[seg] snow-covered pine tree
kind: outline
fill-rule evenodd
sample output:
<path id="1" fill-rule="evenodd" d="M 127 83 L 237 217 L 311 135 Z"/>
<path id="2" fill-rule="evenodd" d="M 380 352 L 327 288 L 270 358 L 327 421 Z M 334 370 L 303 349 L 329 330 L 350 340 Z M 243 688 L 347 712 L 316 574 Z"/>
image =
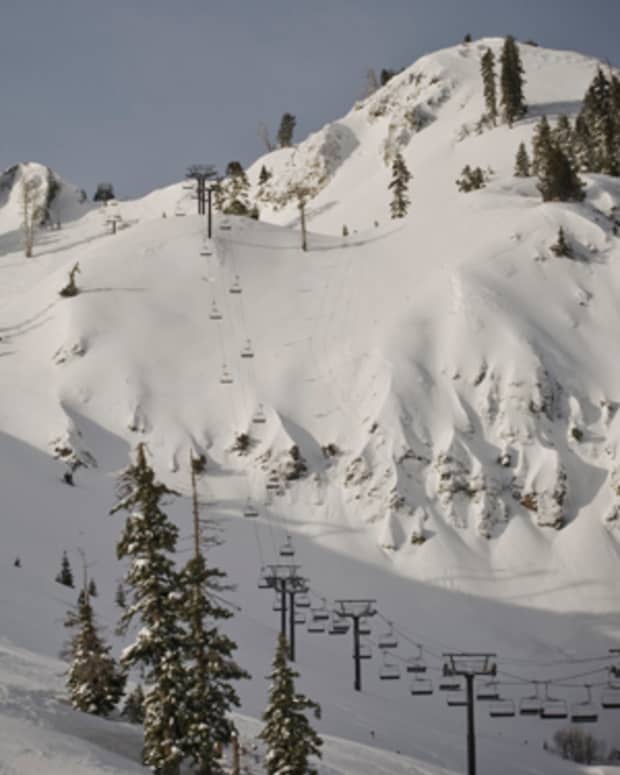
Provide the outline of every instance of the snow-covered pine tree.
<path id="1" fill-rule="evenodd" d="M 140 684 L 138 684 L 131 693 L 128 694 L 125 703 L 121 712 L 121 716 L 125 718 L 131 723 L 144 723 L 144 693 Z"/>
<path id="2" fill-rule="evenodd" d="M 620 175 L 620 104 L 618 100 L 620 96 L 620 85 L 616 76 L 612 76 L 608 79 L 600 66 L 586 93 L 581 114 L 587 125 L 591 140 L 592 165 L 589 171 L 616 176 Z"/>
<path id="3" fill-rule="evenodd" d="M 77 610 L 69 613 L 64 625 L 76 631 L 71 640 L 68 651 L 70 662 L 66 683 L 72 708 L 96 715 L 107 716 L 116 706 L 123 695 L 126 679 L 125 674 L 110 655 L 110 646 L 106 645 L 99 633 L 95 623 L 87 585 L 81 591 Z"/>
<path id="4" fill-rule="evenodd" d="M 570 258 L 574 257 L 573 251 L 566 238 L 565 233 L 562 227 L 560 227 L 558 233 L 556 242 L 550 246 L 550 249 L 553 254 L 558 257 L 566 257 Z"/>
<path id="5" fill-rule="evenodd" d="M 573 135 L 573 130 L 569 119 L 567 115 L 561 114 L 556 125 L 553 129 L 551 135 L 554 142 L 573 164 L 575 163 Z"/>
<path id="6" fill-rule="evenodd" d="M 576 165 L 578 170 L 587 172 L 593 169 L 594 165 L 593 141 L 587 121 L 581 112 L 575 120 L 575 125 L 573 135 L 573 153 Z"/>
<path id="7" fill-rule="evenodd" d="M 481 58 L 481 72 L 483 83 L 483 88 L 486 107 L 486 113 L 484 118 L 494 126 L 497 124 L 498 111 L 497 102 L 496 76 L 495 69 L 495 57 L 493 51 L 488 47 Z"/>
<path id="8" fill-rule="evenodd" d="M 500 78 L 502 115 L 505 122 L 511 127 L 514 122 L 526 114 L 527 108 L 523 95 L 524 71 L 520 56 L 519 48 L 513 36 L 508 36 L 505 40 L 500 60 L 501 64 L 501 71 Z"/>
<path id="9" fill-rule="evenodd" d="M 486 184 L 485 174 L 479 166 L 474 168 L 469 165 L 466 165 L 461 172 L 461 177 L 456 180 L 458 190 L 466 193 L 484 188 Z"/>
<path id="10" fill-rule="evenodd" d="M 515 161 L 515 168 L 514 173 L 515 177 L 530 177 L 530 163 L 525 144 L 523 142 L 519 145 Z"/>
<path id="11" fill-rule="evenodd" d="M 296 118 L 293 114 L 286 112 L 282 116 L 277 135 L 277 139 L 278 147 L 282 148 L 292 146 L 294 129 L 296 124 Z"/>
<path id="12" fill-rule="evenodd" d="M 227 166 L 226 172 L 227 180 L 222 184 L 223 196 L 222 212 L 225 214 L 238 215 L 248 215 L 250 210 L 249 197 L 249 182 L 246 174 L 240 162 L 236 161 L 231 161 Z"/>
<path id="13" fill-rule="evenodd" d="M 258 184 L 263 185 L 272 177 L 272 173 L 267 169 L 265 165 L 262 165 L 259 173 Z"/>
<path id="14" fill-rule="evenodd" d="M 555 144 L 551 144 L 547 156 L 539 166 L 538 179 L 538 188 L 542 195 L 544 201 L 581 201 L 585 198 L 584 185 L 568 158 L 564 154 Z"/>
<path id="15" fill-rule="evenodd" d="M 531 171 L 533 175 L 537 175 L 548 158 L 553 142 L 550 126 L 546 117 L 543 115 L 536 126 L 533 134 L 532 143 L 532 156 Z"/>
<path id="16" fill-rule="evenodd" d="M 390 205 L 391 215 L 392 219 L 401 218 L 405 216 L 410 202 L 408 195 L 408 188 L 411 175 L 401 154 L 397 153 L 392 166 L 392 179 L 387 188 L 392 189 L 393 196 Z"/>
<path id="17" fill-rule="evenodd" d="M 315 718 L 320 718 L 320 706 L 305 696 L 295 691 L 295 679 L 300 675 L 288 665 L 288 645 L 284 636 L 280 633 L 273 663 L 273 669 L 270 675 L 269 703 L 262 717 L 265 725 L 259 736 L 268 745 L 264 763 L 266 775 L 317 775 L 317 770 L 310 766 L 309 759 L 313 756 L 321 757 L 322 740 L 312 727 L 306 715 L 307 710 L 313 711 Z"/>
<path id="18" fill-rule="evenodd" d="M 55 578 L 55 581 L 65 586 L 72 588 L 74 587 L 74 581 L 73 574 L 66 551 L 63 551 L 61 563 L 61 569 Z"/>
<path id="19" fill-rule="evenodd" d="M 233 640 L 218 629 L 218 622 L 230 618 L 233 614 L 220 603 L 220 594 L 231 587 L 225 583 L 226 573 L 217 567 L 207 564 L 204 554 L 205 539 L 201 539 L 201 531 L 195 469 L 192 456 L 190 463 L 194 543 L 193 555 L 181 572 L 182 599 L 181 610 L 188 632 L 183 645 L 184 657 L 190 671 L 190 678 L 186 689 L 187 731 L 183 750 L 186 757 L 194 763 L 200 775 L 221 775 L 225 772 L 218 755 L 221 746 L 230 743 L 234 725 L 229 715 L 232 706 L 239 707 L 240 701 L 231 682 L 251 676 L 237 665 L 232 656 L 237 647 Z M 219 543 L 215 535 L 209 535 L 205 542 L 210 545 Z"/>
<path id="20" fill-rule="evenodd" d="M 162 509 L 162 500 L 173 492 L 164 484 L 156 480 L 154 471 L 148 464 L 143 444 L 138 444 L 135 461 L 120 476 L 119 501 L 111 513 L 124 510 L 129 513 L 117 547 L 117 558 L 130 560 L 125 582 L 131 593 L 131 603 L 120 618 L 119 633 L 125 633 L 130 623 L 137 622 L 140 626 L 136 639 L 121 655 L 121 664 L 127 669 L 140 666 L 144 672 L 146 688 L 144 704 L 144 763 L 163 775 L 175 775 L 179 770 L 186 741 L 187 715 L 185 699 L 188 683 L 188 671 L 183 662 L 183 647 L 187 636 L 180 619 L 180 600 L 179 577 L 173 561 L 179 532 Z"/>

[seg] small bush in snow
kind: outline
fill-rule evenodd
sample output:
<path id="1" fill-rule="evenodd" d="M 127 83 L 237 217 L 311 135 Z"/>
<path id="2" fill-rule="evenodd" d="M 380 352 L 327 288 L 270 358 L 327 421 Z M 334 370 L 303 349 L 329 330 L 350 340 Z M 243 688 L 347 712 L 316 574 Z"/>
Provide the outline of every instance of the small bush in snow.
<path id="1" fill-rule="evenodd" d="M 79 293 L 79 289 L 76 284 L 75 279 L 76 274 L 80 272 L 79 264 L 77 261 L 72 268 L 69 273 L 69 278 L 66 286 L 65 286 L 59 291 L 59 295 L 66 298 L 73 297 Z"/>
<path id="2" fill-rule="evenodd" d="M 573 726 L 558 730 L 554 736 L 554 742 L 556 747 L 564 759 L 568 759 L 578 763 L 589 764 L 604 757 L 604 751 L 605 747 L 604 743 L 578 727 Z"/>
<path id="3" fill-rule="evenodd" d="M 484 188 L 488 178 L 480 167 L 471 168 L 471 165 L 466 165 L 461 172 L 461 177 L 457 179 L 456 184 L 459 190 L 466 193 Z"/>

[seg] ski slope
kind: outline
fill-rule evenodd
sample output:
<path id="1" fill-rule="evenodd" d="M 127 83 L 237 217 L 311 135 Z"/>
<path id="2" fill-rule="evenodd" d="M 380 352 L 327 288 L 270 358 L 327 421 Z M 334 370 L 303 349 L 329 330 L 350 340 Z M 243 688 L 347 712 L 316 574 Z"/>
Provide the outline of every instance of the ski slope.
<path id="1" fill-rule="evenodd" d="M 542 204 L 534 181 L 512 178 L 515 148 L 530 137 L 537 116 L 575 112 L 598 63 L 577 54 L 522 46 L 530 114 L 513 129 L 473 130 L 483 108 L 478 58 L 486 44 L 499 50 L 499 39 L 430 54 L 344 116 L 295 147 L 259 159 L 249 172 L 254 182 L 263 163 L 275 173 L 260 201 L 261 221 L 216 217 L 213 240 L 207 240 L 190 190 L 179 183 L 135 201 L 83 208 L 66 188 L 61 231 L 40 231 L 30 261 L 19 252 L 19 186 L 13 186 L 0 210 L 0 453 L 4 510 L 0 558 L 3 716 L 0 750 L 15 772 L 29 773 L 44 754 L 47 766 L 78 772 L 136 772 L 140 748 L 134 731 L 119 723 L 80 718 L 58 702 L 62 620 L 75 595 L 52 582 L 66 548 L 76 569 L 83 548 L 100 591 L 96 611 L 114 641 L 114 591 L 124 569 L 114 558 L 121 517 L 107 515 L 115 500 L 115 480 L 138 441 L 145 442 L 158 475 L 187 496 L 189 451 L 207 459 L 198 487 L 209 517 L 219 522 L 225 542 L 213 555 L 238 586 L 230 598 L 242 609 L 229 626 L 253 680 L 240 687 L 244 714 L 256 720 L 267 701 L 265 680 L 279 622 L 270 593 L 256 587 L 260 566 L 276 560 L 289 535 L 314 600 L 371 597 L 377 604 L 362 696 L 352 692 L 351 639 L 298 633 L 300 686 L 323 705 L 322 732 L 342 739 L 328 743 L 324 772 L 413 772 L 434 775 L 463 772 L 465 733 L 464 709 L 447 707 L 443 696 L 411 697 L 406 680 L 379 681 L 379 637 L 392 621 L 400 637 L 394 657 L 401 668 L 422 643 L 431 678 L 438 683 L 444 650 L 495 651 L 504 695 L 516 700 L 531 693 L 533 681 L 555 681 L 568 702 L 583 700 L 585 682 L 601 697 L 618 634 L 618 374 L 615 364 L 620 243 L 614 233 L 612 208 L 620 203 L 619 181 L 588 174 L 585 204 Z M 541 749 L 563 723 L 492 719 L 478 702 L 480 774 L 580 772 Z M 410 212 L 401 222 L 388 220 L 389 159 L 400 149 L 413 175 Z M 277 209 L 268 204 L 299 179 L 315 181 L 318 192 L 310 204 L 309 252 L 301 252 L 295 203 Z M 454 182 L 465 163 L 494 168 L 489 186 L 478 193 L 460 194 Z M 561 225 L 570 236 L 580 259 L 556 259 L 549 250 Z M 607 710 L 592 731 L 614 747 L 618 716 Z M 190 510 L 184 497 L 169 506 L 188 547 Z M 71 300 L 57 296 L 76 261 L 80 294 Z M 242 455 L 234 449 L 236 437 L 247 432 L 251 445 Z M 78 461 L 74 488 L 62 483 L 63 473 Z M 260 516 L 242 518 L 248 498 Z M 256 721 L 242 721 L 248 740 L 256 730 Z M 107 222 L 113 213 L 120 220 L 113 236 Z M 32 163 L 19 174 L 39 174 Z"/>

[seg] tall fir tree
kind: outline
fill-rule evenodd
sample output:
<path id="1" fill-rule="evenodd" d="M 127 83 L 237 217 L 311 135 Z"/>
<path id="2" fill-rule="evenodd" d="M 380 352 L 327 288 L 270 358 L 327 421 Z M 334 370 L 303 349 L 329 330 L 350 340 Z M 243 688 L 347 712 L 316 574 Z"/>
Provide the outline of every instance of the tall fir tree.
<path id="1" fill-rule="evenodd" d="M 495 57 L 493 51 L 489 48 L 487 48 L 481 59 L 481 71 L 486 109 L 485 117 L 494 127 L 497 123 L 498 113 L 495 64 Z"/>
<path id="2" fill-rule="evenodd" d="M 223 185 L 223 198 L 222 211 L 225 214 L 238 215 L 248 215 L 250 211 L 249 196 L 249 182 L 246 174 L 240 162 L 236 161 L 231 161 L 227 166 L 226 173 L 227 179 Z"/>
<path id="3" fill-rule="evenodd" d="M 523 95 L 524 71 L 518 46 L 513 36 L 508 36 L 505 40 L 500 60 L 501 64 L 501 72 L 500 76 L 501 94 L 502 116 L 505 121 L 511 128 L 514 122 L 526 114 L 527 108 Z"/>
<path id="4" fill-rule="evenodd" d="M 561 150 L 558 146 L 552 144 L 547 157 L 539 167 L 538 178 L 538 188 L 542 195 L 544 201 L 581 201 L 585 198 L 584 185 L 567 156 Z"/>
<path id="5" fill-rule="evenodd" d="M 519 145 L 515 161 L 515 168 L 514 173 L 515 177 L 530 177 L 530 163 L 525 144 L 523 142 Z"/>
<path id="6" fill-rule="evenodd" d="M 599 66 L 596 74 L 585 95 L 581 114 L 587 126 L 590 138 L 591 171 L 616 176 L 620 175 L 620 85 L 616 76 L 612 75 L 608 78 Z"/>
<path id="7" fill-rule="evenodd" d="M 125 582 L 131 593 L 131 603 L 120 618 L 119 632 L 123 634 L 134 620 L 140 625 L 136 640 L 122 653 L 121 664 L 128 669 L 139 666 L 143 670 L 146 686 L 144 705 L 144 764 L 164 775 L 175 775 L 179 770 L 186 742 L 187 712 L 185 699 L 188 685 L 188 673 L 183 663 L 183 649 L 186 637 L 180 618 L 180 599 L 179 578 L 173 561 L 179 532 L 162 509 L 162 500 L 175 492 L 156 480 L 154 471 L 148 464 L 143 444 L 138 444 L 135 461 L 120 476 L 119 501 L 111 512 L 128 511 L 128 516 L 117 547 L 117 558 L 130 560 Z"/>
<path id="8" fill-rule="evenodd" d="M 391 215 L 392 219 L 401 218 L 405 216 L 410 202 L 408 195 L 409 182 L 411 179 L 411 175 L 401 154 L 399 152 L 393 161 L 392 170 L 392 179 L 388 187 L 393 194 L 390 206 Z"/>
<path id="9" fill-rule="evenodd" d="M 69 613 L 64 625 L 76 631 L 71 640 L 68 651 L 70 662 L 66 683 L 71 704 L 75 709 L 96 715 L 107 716 L 113 711 L 123 695 L 126 679 L 125 674 L 110 655 L 110 646 L 106 645 L 99 633 L 95 623 L 87 586 L 85 585 L 81 592 L 77 610 Z"/>
<path id="10" fill-rule="evenodd" d="M 593 170 L 594 164 L 593 142 L 592 138 L 586 117 L 580 112 L 575 121 L 575 125 L 573 135 L 573 153 L 578 170 L 587 172 Z"/>
<path id="11" fill-rule="evenodd" d="M 201 530 L 195 471 L 192 456 L 190 468 L 192 491 L 194 546 L 193 555 L 181 572 L 181 613 L 188 633 L 183 645 L 185 659 L 191 674 L 185 698 L 187 709 L 187 730 L 184 755 L 194 763 L 200 775 L 222 775 L 226 771 L 218 757 L 221 746 L 230 743 L 234 725 L 229 714 L 233 706 L 238 707 L 240 703 L 232 682 L 250 676 L 236 664 L 232 656 L 237 647 L 233 640 L 218 629 L 218 622 L 231 618 L 232 613 L 219 602 L 221 593 L 231 587 L 225 583 L 226 573 L 213 565 L 207 565 L 203 549 L 205 542 Z M 212 545 L 220 542 L 211 534 L 205 543 Z"/>
<path id="12" fill-rule="evenodd" d="M 306 711 L 311 710 L 316 718 L 320 718 L 320 706 L 295 690 L 295 679 L 300 675 L 288 665 L 288 645 L 284 635 L 279 635 L 273 663 L 273 669 L 270 675 L 269 703 L 262 717 L 265 725 L 259 736 L 268 745 L 264 765 L 267 775 L 317 775 L 317 770 L 308 763 L 312 756 L 321 757 L 322 740 L 312 727 L 306 715 Z"/>
<path id="13" fill-rule="evenodd" d="M 138 684 L 131 693 L 128 694 L 120 715 L 125 718 L 131 723 L 138 723 L 142 724 L 144 721 L 144 693 L 140 684 Z"/>
<path id="14" fill-rule="evenodd" d="M 285 112 L 282 117 L 277 134 L 277 142 L 279 147 L 282 148 L 291 146 L 293 141 L 293 135 L 296 123 L 296 118 L 292 113 Z"/>
<path id="15" fill-rule="evenodd" d="M 73 574 L 66 551 L 63 551 L 61 563 L 61 569 L 55 578 L 56 582 L 68 587 L 73 588 L 74 586 L 74 581 Z"/>
<path id="16" fill-rule="evenodd" d="M 533 134 L 532 143 L 532 159 L 531 170 L 533 175 L 538 175 L 549 156 L 551 148 L 553 144 L 551 129 L 546 116 L 543 115 L 536 126 Z"/>
<path id="17" fill-rule="evenodd" d="M 551 133 L 553 141 L 569 159 L 571 163 L 575 164 L 573 133 L 573 129 L 571 125 L 570 120 L 567 115 L 561 114 L 558 118 L 557 124 L 553 129 Z"/>

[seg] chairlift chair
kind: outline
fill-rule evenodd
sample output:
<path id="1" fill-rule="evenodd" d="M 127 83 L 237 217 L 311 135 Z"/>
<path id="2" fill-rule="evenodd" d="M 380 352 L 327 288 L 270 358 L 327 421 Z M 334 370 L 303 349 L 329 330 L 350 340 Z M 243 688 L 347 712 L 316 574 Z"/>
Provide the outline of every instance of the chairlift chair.
<path id="1" fill-rule="evenodd" d="M 220 320 L 222 319 L 222 315 L 217 306 L 215 301 L 213 301 L 211 305 L 211 309 L 210 311 L 209 318 L 212 320 Z"/>
<path id="2" fill-rule="evenodd" d="M 263 404 L 259 404 L 257 410 L 252 418 L 252 422 L 255 424 L 262 424 L 266 423 L 266 417 L 264 411 Z"/>
<path id="3" fill-rule="evenodd" d="M 227 230 L 225 231 L 231 230 L 231 225 L 229 222 L 225 221 L 220 224 L 220 229 L 223 230 Z"/>
<path id="4" fill-rule="evenodd" d="M 439 691 L 448 692 L 453 692 L 458 691 L 462 689 L 462 685 L 461 680 L 457 677 L 445 676 L 440 682 L 438 687 Z"/>
<path id="5" fill-rule="evenodd" d="M 348 621 L 343 617 L 342 617 L 337 614 L 333 614 L 331 618 L 330 625 L 328 630 L 328 634 L 333 635 L 343 635 L 348 633 L 350 625 Z"/>
<path id="6" fill-rule="evenodd" d="M 272 584 L 268 577 L 267 569 L 263 567 L 260 571 L 258 583 L 257 585 L 259 589 L 272 589 Z"/>
<path id="7" fill-rule="evenodd" d="M 418 696 L 427 696 L 433 694 L 433 687 L 431 679 L 415 677 L 411 681 L 409 690 L 411 695 Z"/>
<path id="8" fill-rule="evenodd" d="M 306 593 L 301 593 L 296 596 L 295 604 L 297 608 L 311 608 L 311 603 L 309 595 Z"/>
<path id="9" fill-rule="evenodd" d="M 252 348 L 251 341 L 250 339 L 247 339 L 243 348 L 241 351 L 241 358 L 248 359 L 254 358 L 254 352 Z"/>
<path id="10" fill-rule="evenodd" d="M 272 607 L 273 612 L 280 612 L 283 610 L 282 607 L 282 603 L 280 594 L 276 592 L 274 600 Z"/>
<path id="11" fill-rule="evenodd" d="M 465 694 L 462 690 L 458 692 L 448 694 L 447 699 L 447 705 L 451 707 L 467 707 L 467 699 Z"/>
<path id="12" fill-rule="evenodd" d="M 233 378 L 228 369 L 227 365 L 223 363 L 222 367 L 222 371 L 220 379 L 220 384 L 233 384 Z"/>
<path id="13" fill-rule="evenodd" d="M 359 620 L 359 636 L 367 636 L 371 635 L 372 630 L 371 629 L 370 623 L 368 619 L 362 616 Z"/>
<path id="14" fill-rule="evenodd" d="M 295 550 L 291 539 L 289 535 L 278 551 L 281 558 L 291 558 L 295 556 Z"/>
<path id="15" fill-rule="evenodd" d="M 379 672 L 379 678 L 382 680 L 397 680 L 401 678 L 400 668 L 397 662 L 390 658 L 389 652 L 385 651 L 383 653 L 383 662 Z"/>
<path id="16" fill-rule="evenodd" d="M 326 619 L 329 620 L 329 615 L 328 613 L 325 619 L 317 616 L 318 612 L 317 610 L 311 610 L 308 622 L 307 629 L 308 633 L 316 633 L 321 634 L 325 633 L 326 627 Z"/>
<path id="17" fill-rule="evenodd" d="M 378 645 L 380 649 L 385 650 L 389 650 L 394 649 L 398 647 L 398 640 L 394 634 L 393 627 L 392 623 L 390 621 L 388 631 L 382 634 L 379 638 Z"/>
<path id="18" fill-rule="evenodd" d="M 235 278 L 230 288 L 229 289 L 229 293 L 234 294 L 242 294 L 242 288 L 240 283 L 240 279 L 239 275 L 235 275 Z"/>
<path id="19" fill-rule="evenodd" d="M 306 623 L 306 615 L 304 611 L 299 611 L 295 610 L 294 620 L 296 625 L 302 625 Z"/>
<path id="20" fill-rule="evenodd" d="M 540 697 L 539 687 L 538 683 L 535 683 L 535 693 L 534 695 L 522 698 L 519 703 L 519 715 L 524 716 L 539 716 L 542 709 L 542 701 Z"/>
<path id="21" fill-rule="evenodd" d="M 360 644 L 359 649 L 359 658 L 362 660 L 368 660 L 372 659 L 372 650 L 369 644 Z"/>
<path id="22" fill-rule="evenodd" d="M 492 703 L 489 707 L 489 716 L 495 718 L 504 718 L 513 717 L 516 715 L 515 704 L 512 699 L 500 699 Z"/>
<path id="23" fill-rule="evenodd" d="M 598 714 L 592 701 L 591 685 L 585 685 L 587 697 L 584 701 L 577 702 L 572 705 L 570 718 L 571 722 L 578 723 L 596 723 L 598 720 Z"/>
<path id="24" fill-rule="evenodd" d="M 203 246 L 200 251 L 200 256 L 204 257 L 208 257 L 212 255 L 212 251 L 211 251 L 205 246 Z"/>
<path id="25" fill-rule="evenodd" d="M 423 656 L 423 647 L 418 644 L 418 655 L 408 658 L 406 665 L 406 672 L 414 674 L 418 674 L 425 673 L 427 669 Z"/>
<path id="26" fill-rule="evenodd" d="M 603 692 L 601 698 L 601 705 L 603 709 L 620 709 L 620 689 L 612 687 L 608 687 Z"/>
<path id="27" fill-rule="evenodd" d="M 311 613 L 313 621 L 321 622 L 325 622 L 330 619 L 330 615 L 327 609 L 325 600 L 323 600 L 322 606 L 315 608 L 311 608 Z"/>
<path id="28" fill-rule="evenodd" d="M 182 217 L 186 215 L 186 214 L 184 211 L 180 210 L 175 210 L 175 213 L 174 213 L 176 217 Z"/>
<path id="29" fill-rule="evenodd" d="M 541 707 L 540 718 L 545 719 L 564 719 L 568 717 L 568 708 L 565 700 L 553 698 L 549 694 L 547 683 L 545 686 L 545 696 Z"/>
<path id="30" fill-rule="evenodd" d="M 490 681 L 482 685 L 478 690 L 476 694 L 477 701 L 498 701 L 500 697 L 496 681 Z"/>
<path id="31" fill-rule="evenodd" d="M 259 516 L 259 513 L 252 503 L 252 501 L 248 498 L 245 506 L 243 512 L 243 516 L 246 518 L 255 518 Z"/>

